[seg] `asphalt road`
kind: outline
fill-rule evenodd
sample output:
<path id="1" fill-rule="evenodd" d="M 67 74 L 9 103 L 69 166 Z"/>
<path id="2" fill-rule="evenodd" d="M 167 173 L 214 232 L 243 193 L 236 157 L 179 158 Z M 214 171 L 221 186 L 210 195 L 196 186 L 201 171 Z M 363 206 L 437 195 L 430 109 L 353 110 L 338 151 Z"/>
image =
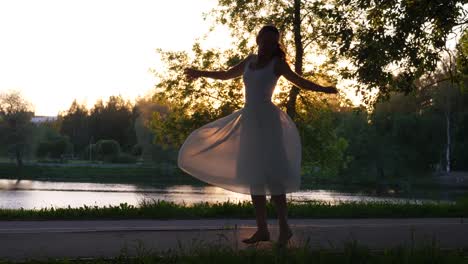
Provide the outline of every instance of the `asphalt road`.
<path id="1" fill-rule="evenodd" d="M 115 257 L 123 253 L 132 256 L 156 251 L 177 250 L 188 252 L 199 247 L 222 244 L 238 250 L 247 247 L 240 240 L 255 232 L 255 221 L 235 219 L 202 219 L 200 220 L 123 220 L 33 221 L 0 221 L 0 259 L 18 261 L 29 259 L 106 257 Z M 377 250 L 402 245 L 417 246 L 434 242 L 442 248 L 468 248 L 468 226 L 467 219 L 459 218 L 420 218 L 416 219 L 291 219 L 290 222 L 294 235 L 289 246 L 307 246 L 315 248 L 342 249 L 345 243 L 356 241 L 361 245 Z M 272 241 L 277 239 L 278 232 L 277 225 L 273 218 L 269 222 Z M 263 242 L 256 246 L 267 247 L 271 246 L 272 242 Z"/>

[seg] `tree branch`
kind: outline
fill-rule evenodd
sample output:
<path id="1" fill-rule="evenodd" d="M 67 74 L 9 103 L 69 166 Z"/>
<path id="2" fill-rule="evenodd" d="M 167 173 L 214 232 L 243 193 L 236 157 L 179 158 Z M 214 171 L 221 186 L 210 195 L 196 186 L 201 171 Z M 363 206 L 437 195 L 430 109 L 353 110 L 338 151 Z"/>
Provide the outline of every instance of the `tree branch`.
<path id="1" fill-rule="evenodd" d="M 449 77 L 445 77 L 447 78 L 443 78 L 430 83 L 425 85 L 420 88 L 423 89 L 424 89 L 437 84 L 445 81 L 451 80 L 451 78 Z"/>

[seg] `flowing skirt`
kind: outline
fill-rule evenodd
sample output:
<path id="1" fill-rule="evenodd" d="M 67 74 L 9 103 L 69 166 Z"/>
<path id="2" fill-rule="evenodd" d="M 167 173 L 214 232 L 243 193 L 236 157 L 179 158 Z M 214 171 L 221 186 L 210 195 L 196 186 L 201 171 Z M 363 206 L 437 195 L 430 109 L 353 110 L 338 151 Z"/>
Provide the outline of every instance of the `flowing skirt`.
<path id="1" fill-rule="evenodd" d="M 300 188 L 301 146 L 299 134 L 293 121 L 288 115 L 271 102 L 265 102 L 251 106 L 247 104 L 241 109 L 236 111 L 231 114 L 211 122 L 193 131 L 187 138 L 179 150 L 178 157 L 178 164 L 179 168 L 202 181 L 234 192 L 255 195 L 278 195 L 296 191 Z"/>

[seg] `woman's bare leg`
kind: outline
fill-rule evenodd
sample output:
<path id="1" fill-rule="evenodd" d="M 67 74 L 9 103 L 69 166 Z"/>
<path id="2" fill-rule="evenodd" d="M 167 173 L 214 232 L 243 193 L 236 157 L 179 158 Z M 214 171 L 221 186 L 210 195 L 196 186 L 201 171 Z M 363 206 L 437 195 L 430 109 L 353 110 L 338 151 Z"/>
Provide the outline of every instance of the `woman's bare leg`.
<path id="1" fill-rule="evenodd" d="M 255 243 L 259 241 L 268 241 L 269 239 L 269 234 L 267 224 L 266 196 L 264 195 L 251 195 L 251 196 L 255 211 L 257 227 L 257 231 L 250 238 L 246 239 L 243 240 L 244 243 Z"/>
<path id="2" fill-rule="evenodd" d="M 285 194 L 281 194 L 279 195 L 272 195 L 271 198 L 277 210 L 279 224 L 280 230 L 280 234 L 278 239 L 278 243 L 280 244 L 284 244 L 289 240 L 292 235 L 292 232 L 288 224 L 287 217 L 287 207 L 286 196 Z"/>
<path id="3" fill-rule="evenodd" d="M 258 230 L 262 231 L 266 231 L 268 230 L 267 225 L 267 219 L 266 200 L 266 196 L 264 195 L 251 195 L 252 199 L 255 210 L 256 215 L 256 219 Z"/>

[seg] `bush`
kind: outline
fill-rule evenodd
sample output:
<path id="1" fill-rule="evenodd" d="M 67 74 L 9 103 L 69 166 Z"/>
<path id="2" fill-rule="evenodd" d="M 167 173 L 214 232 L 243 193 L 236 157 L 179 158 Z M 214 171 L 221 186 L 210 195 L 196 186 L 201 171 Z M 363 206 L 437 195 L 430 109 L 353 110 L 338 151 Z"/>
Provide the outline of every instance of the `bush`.
<path id="1" fill-rule="evenodd" d="M 85 147 L 86 148 L 82 151 L 81 156 L 82 158 L 86 160 L 97 160 L 97 149 L 96 144 L 90 144 Z"/>
<path id="2" fill-rule="evenodd" d="M 53 139 L 48 139 L 50 140 L 40 142 L 38 146 L 37 151 L 36 153 L 39 158 L 49 157 L 50 158 L 56 159 L 60 159 L 64 154 L 69 153 L 72 147 L 71 143 L 69 142 L 68 138 L 64 137 L 60 137 Z"/>
<path id="3" fill-rule="evenodd" d="M 115 163 L 134 163 L 138 160 L 137 159 L 135 156 L 125 153 L 120 153 L 117 155 L 113 156 L 110 160 L 110 162 Z"/>
<path id="4" fill-rule="evenodd" d="M 141 156 L 143 152 L 143 147 L 141 146 L 143 145 L 137 144 L 132 147 L 131 154 L 134 156 Z"/>
<path id="5" fill-rule="evenodd" d="M 120 146 L 118 142 L 114 140 L 99 140 L 96 144 L 96 151 L 98 159 L 105 161 L 110 161 L 120 154 Z"/>

